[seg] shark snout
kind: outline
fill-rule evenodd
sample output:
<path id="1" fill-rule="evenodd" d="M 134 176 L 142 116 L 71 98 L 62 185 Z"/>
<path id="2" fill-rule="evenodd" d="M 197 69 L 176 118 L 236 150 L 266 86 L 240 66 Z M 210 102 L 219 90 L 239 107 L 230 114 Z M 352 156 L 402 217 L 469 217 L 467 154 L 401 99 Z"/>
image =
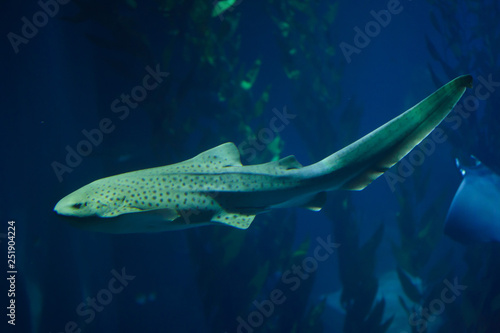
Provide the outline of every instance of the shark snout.
<path id="1" fill-rule="evenodd" d="M 74 197 L 74 195 L 70 194 L 60 200 L 55 206 L 53 210 L 59 215 L 72 216 L 80 216 L 85 215 L 84 209 L 87 205 L 85 205 Z"/>
<path id="2" fill-rule="evenodd" d="M 72 208 L 72 204 L 68 200 L 64 200 L 67 198 L 63 198 L 55 205 L 53 211 L 60 215 L 64 215 L 69 216 L 73 215 L 73 212 L 74 208 Z"/>

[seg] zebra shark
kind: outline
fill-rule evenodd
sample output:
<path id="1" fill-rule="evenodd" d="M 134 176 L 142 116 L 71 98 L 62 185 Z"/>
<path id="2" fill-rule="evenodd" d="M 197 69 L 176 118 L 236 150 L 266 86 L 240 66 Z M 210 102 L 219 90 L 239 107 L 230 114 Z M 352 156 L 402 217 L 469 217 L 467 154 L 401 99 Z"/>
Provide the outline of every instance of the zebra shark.
<path id="1" fill-rule="evenodd" d="M 405 112 L 346 147 L 316 163 L 303 167 L 293 155 L 269 163 L 242 166 L 239 151 L 233 143 L 226 143 L 206 151 L 188 160 L 175 164 L 125 173 L 97 180 L 75 191 L 61 199 L 54 208 L 55 213 L 69 218 L 74 226 L 89 230 L 113 233 L 159 232 L 215 224 L 227 225 L 245 230 L 250 226 L 256 215 L 273 209 L 299 206 L 317 211 L 321 209 L 325 201 L 325 191 L 340 190 L 361 190 L 399 161 L 419 143 L 448 115 L 468 87 L 472 87 L 472 76 L 464 75 L 451 81 Z"/>

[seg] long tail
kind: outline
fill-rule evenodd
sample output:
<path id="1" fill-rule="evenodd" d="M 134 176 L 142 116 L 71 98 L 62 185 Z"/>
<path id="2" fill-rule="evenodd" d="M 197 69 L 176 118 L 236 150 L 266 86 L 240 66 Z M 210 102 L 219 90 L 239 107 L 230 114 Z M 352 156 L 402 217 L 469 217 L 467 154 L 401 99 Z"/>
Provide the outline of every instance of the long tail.
<path id="1" fill-rule="evenodd" d="M 407 111 L 346 147 L 322 160 L 304 169 L 305 173 L 326 189 L 360 190 L 364 188 L 399 161 L 427 136 L 449 113 L 462 96 L 467 87 L 472 88 L 472 76 L 466 75 L 455 78 L 422 101 Z"/>

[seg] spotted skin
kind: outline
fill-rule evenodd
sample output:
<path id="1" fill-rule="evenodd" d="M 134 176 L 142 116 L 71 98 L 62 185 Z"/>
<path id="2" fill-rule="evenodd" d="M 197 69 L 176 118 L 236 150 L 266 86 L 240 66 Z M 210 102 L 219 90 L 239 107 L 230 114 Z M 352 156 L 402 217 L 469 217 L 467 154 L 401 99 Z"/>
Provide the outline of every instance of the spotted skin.
<path id="1" fill-rule="evenodd" d="M 124 214 L 145 212 L 155 210 L 161 211 L 171 221 L 177 220 L 177 226 L 184 217 L 189 216 L 189 221 L 183 221 L 186 225 L 199 223 L 196 218 L 199 212 L 209 211 L 212 215 L 210 222 L 227 224 L 238 228 L 247 229 L 259 208 L 246 207 L 236 210 L 225 210 L 228 204 L 228 196 L 237 192 L 258 192 L 290 189 L 299 185 L 297 180 L 286 175 L 288 170 L 302 167 L 292 156 L 276 162 L 272 162 L 255 166 L 242 166 L 237 148 L 231 143 L 226 143 L 181 163 L 122 174 L 97 180 L 66 196 L 56 205 L 55 210 L 63 216 L 113 218 Z"/>

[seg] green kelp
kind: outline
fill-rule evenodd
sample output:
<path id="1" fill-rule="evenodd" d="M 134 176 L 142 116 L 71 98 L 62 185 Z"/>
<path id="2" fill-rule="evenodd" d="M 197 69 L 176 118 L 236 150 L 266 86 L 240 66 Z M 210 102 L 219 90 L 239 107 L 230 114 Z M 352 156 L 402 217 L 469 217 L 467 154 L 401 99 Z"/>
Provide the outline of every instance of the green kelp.
<path id="1" fill-rule="evenodd" d="M 241 1 L 242 0 L 220 0 L 216 2 L 215 3 L 211 15 L 212 17 L 221 16 L 225 11 L 234 9 L 233 8 L 233 6 L 237 6 Z"/>

